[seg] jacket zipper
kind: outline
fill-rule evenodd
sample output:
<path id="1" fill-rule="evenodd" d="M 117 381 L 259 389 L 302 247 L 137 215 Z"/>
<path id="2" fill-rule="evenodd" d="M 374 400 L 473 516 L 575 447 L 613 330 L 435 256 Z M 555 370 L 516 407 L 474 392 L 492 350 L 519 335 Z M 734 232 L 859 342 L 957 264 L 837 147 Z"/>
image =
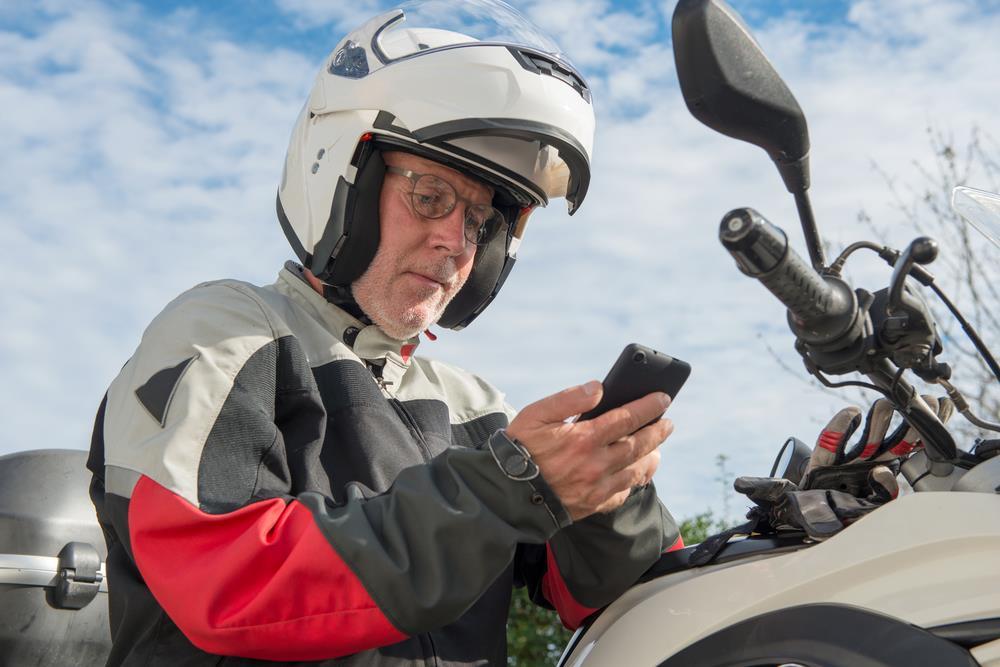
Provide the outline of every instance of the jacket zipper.
<path id="1" fill-rule="evenodd" d="M 429 447 L 418 425 L 401 401 L 390 395 L 387 389 L 387 382 L 381 375 L 382 368 L 369 363 L 368 365 L 373 377 L 394 409 L 400 417 L 417 443 L 425 462 L 429 462 L 432 458 Z M 432 633 L 428 632 L 421 635 L 429 645 L 429 656 L 434 665 L 440 665 Z"/>
<path id="2" fill-rule="evenodd" d="M 401 402 L 389 393 L 387 387 L 389 383 L 382 376 L 382 366 L 374 364 L 370 362 L 366 363 L 374 379 L 397 413 L 401 418 L 416 441 L 418 445 L 425 462 L 429 462 L 432 458 L 429 446 L 416 422 Z"/>
<path id="3" fill-rule="evenodd" d="M 407 426 L 414 438 L 418 444 L 425 461 L 428 462 L 432 459 L 430 449 L 419 427 L 415 421 L 402 403 L 397 398 L 390 398 L 389 401 Z"/>

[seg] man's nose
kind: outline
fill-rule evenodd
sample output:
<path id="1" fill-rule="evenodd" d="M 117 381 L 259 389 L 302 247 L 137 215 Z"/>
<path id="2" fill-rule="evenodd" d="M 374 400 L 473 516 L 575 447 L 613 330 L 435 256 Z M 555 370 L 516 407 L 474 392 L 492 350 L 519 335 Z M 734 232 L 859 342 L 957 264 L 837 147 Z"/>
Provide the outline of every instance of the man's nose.
<path id="1" fill-rule="evenodd" d="M 465 206 L 459 201 L 452 211 L 444 217 L 433 220 L 430 226 L 430 239 L 434 247 L 444 249 L 451 255 L 459 255 L 466 251 L 471 244 L 465 237 Z"/>

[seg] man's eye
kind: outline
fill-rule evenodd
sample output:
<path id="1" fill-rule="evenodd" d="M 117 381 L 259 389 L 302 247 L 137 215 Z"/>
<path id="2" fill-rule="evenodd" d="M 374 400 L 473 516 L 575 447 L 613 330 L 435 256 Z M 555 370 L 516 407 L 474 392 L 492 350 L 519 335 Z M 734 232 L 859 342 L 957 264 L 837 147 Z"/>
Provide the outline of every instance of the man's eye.
<path id="1" fill-rule="evenodd" d="M 476 213 L 470 211 L 467 215 L 465 221 L 466 227 L 477 232 L 485 225 L 486 221 L 482 214 Z"/>
<path id="2" fill-rule="evenodd" d="M 421 189 L 413 191 L 413 200 L 414 206 L 419 213 L 432 218 L 440 217 L 449 213 L 454 203 L 454 199 L 448 196 L 446 192 L 436 189 Z"/>
<path id="3" fill-rule="evenodd" d="M 414 197 L 417 204 L 421 206 L 432 206 L 438 203 L 441 199 L 441 195 L 438 193 L 433 193 L 415 192 Z"/>

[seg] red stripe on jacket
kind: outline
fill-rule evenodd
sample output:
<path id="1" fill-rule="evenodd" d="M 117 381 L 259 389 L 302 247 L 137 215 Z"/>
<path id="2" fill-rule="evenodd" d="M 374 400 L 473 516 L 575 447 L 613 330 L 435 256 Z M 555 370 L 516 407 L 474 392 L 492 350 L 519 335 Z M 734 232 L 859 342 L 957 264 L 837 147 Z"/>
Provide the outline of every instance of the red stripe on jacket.
<path id="1" fill-rule="evenodd" d="M 551 546 L 547 544 L 546 549 L 547 570 L 542 580 L 542 592 L 544 596 L 556 609 L 561 620 L 565 627 L 571 630 L 577 629 L 587 617 L 595 612 L 600 608 L 591 608 L 576 601 L 565 582 L 560 572 Z M 663 553 L 684 548 L 683 538 L 679 536 L 676 541 Z"/>
<path id="2" fill-rule="evenodd" d="M 147 477 L 141 477 L 133 492 L 129 508 L 129 532 L 135 561 L 152 594 L 193 645 L 210 653 L 270 660 L 317 660 L 336 657 L 397 642 L 407 637 L 391 624 L 356 577 L 324 537 L 307 508 L 296 501 L 288 502 L 279 498 L 256 502 L 227 514 L 209 515 Z"/>
<path id="3" fill-rule="evenodd" d="M 542 592 L 544 596 L 555 608 L 564 626 L 572 631 L 578 628 L 584 620 L 598 609 L 585 606 L 576 601 L 570 592 L 558 568 L 551 546 L 547 544 L 546 549 L 547 570 L 542 579 Z"/>

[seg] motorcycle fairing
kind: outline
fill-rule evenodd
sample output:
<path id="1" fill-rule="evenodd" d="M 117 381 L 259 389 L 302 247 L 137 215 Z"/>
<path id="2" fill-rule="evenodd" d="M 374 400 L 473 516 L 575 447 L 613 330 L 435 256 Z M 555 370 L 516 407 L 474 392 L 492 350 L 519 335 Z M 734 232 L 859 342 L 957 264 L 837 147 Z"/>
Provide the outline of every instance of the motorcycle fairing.
<path id="1" fill-rule="evenodd" d="M 886 615 L 847 605 L 823 603 L 797 606 L 766 613 L 740 622 L 703 638 L 660 663 L 658 667 L 688 667 L 692 665 L 724 665 L 728 667 L 756 667 L 763 664 L 791 663 L 820 667 L 857 667 L 860 663 L 870 667 L 911 667 L 915 665 L 933 665 L 937 667 L 977 667 L 978 663 L 967 650 L 928 631 Z"/>

